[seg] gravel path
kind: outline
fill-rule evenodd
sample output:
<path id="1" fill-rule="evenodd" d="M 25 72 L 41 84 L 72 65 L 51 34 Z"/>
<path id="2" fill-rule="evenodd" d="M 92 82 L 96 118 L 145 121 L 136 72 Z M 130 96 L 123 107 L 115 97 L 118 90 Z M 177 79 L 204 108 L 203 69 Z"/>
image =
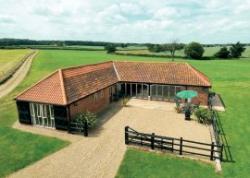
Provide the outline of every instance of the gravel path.
<path id="1" fill-rule="evenodd" d="M 39 133 L 45 135 L 55 134 L 53 136 L 63 139 L 69 140 L 73 143 L 65 148 L 9 176 L 11 177 L 20 178 L 34 177 L 35 178 L 45 177 L 50 178 L 55 177 L 66 178 L 76 178 L 80 177 L 89 178 L 111 178 L 115 176 L 126 150 L 126 146 L 124 142 L 124 128 L 126 125 L 130 126 L 136 130 L 149 133 L 154 132 L 161 135 L 170 135 L 175 137 L 184 136 L 188 139 L 192 139 L 206 142 L 211 140 L 210 134 L 208 128 L 193 121 L 184 121 L 184 116 L 176 113 L 174 110 L 174 103 L 158 102 L 151 102 L 131 99 L 129 103 L 130 107 L 124 107 L 116 112 L 113 112 L 111 117 L 96 131 L 89 134 L 89 137 L 81 137 L 74 135 L 72 135 L 54 130 L 43 129 L 30 126 L 23 126 L 17 123 L 13 126 L 18 129 L 30 131 L 34 133 Z"/>
<path id="2" fill-rule="evenodd" d="M 26 59 L 26 60 L 22 65 L 9 80 L 4 83 L 5 84 L 0 85 L 0 98 L 8 94 L 9 93 L 18 86 L 20 82 L 24 79 L 30 68 L 32 61 L 33 58 L 37 55 L 38 51 L 33 51 L 34 53 Z"/>

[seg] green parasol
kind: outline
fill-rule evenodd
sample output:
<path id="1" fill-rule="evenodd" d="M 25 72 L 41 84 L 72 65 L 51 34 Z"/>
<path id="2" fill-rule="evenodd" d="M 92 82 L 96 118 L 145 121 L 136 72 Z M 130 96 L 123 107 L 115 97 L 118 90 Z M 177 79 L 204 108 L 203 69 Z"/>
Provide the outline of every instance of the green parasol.
<path id="1" fill-rule="evenodd" d="M 178 97 L 184 99 L 190 99 L 194 97 L 198 96 L 197 92 L 192 90 L 184 90 L 179 92 L 175 95 Z"/>

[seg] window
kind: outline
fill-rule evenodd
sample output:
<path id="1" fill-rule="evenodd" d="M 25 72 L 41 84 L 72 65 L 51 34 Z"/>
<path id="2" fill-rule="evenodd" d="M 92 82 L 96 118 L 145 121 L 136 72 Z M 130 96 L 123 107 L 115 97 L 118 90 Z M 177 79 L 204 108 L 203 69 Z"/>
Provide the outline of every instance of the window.
<path id="1" fill-rule="evenodd" d="M 163 86 L 163 95 L 164 99 L 168 99 L 169 97 L 169 93 L 168 95 L 169 91 L 168 93 L 169 89 L 169 86 Z"/>
<path id="2" fill-rule="evenodd" d="M 54 114 L 53 106 L 52 105 L 42 104 L 34 103 L 30 103 L 30 115 L 31 113 L 32 122 L 34 125 L 38 125 L 46 127 L 55 127 Z"/>
<path id="3" fill-rule="evenodd" d="M 162 97 L 163 93 L 163 89 L 162 85 L 156 85 L 158 86 L 157 89 L 157 95 L 159 98 Z"/>
<path id="4" fill-rule="evenodd" d="M 100 92 L 100 97 L 103 98 L 104 96 L 104 91 L 102 89 Z"/>
<path id="5" fill-rule="evenodd" d="M 175 96 L 175 86 L 169 86 L 169 94 L 170 98 L 174 98 Z"/>
<path id="6" fill-rule="evenodd" d="M 104 92 L 105 91 L 101 90 L 99 91 L 95 93 L 94 92 L 93 98 L 94 96 L 94 102 L 99 100 L 99 99 L 104 97 Z"/>
<path id="7" fill-rule="evenodd" d="M 151 96 L 155 96 L 156 94 L 156 85 L 151 85 Z"/>

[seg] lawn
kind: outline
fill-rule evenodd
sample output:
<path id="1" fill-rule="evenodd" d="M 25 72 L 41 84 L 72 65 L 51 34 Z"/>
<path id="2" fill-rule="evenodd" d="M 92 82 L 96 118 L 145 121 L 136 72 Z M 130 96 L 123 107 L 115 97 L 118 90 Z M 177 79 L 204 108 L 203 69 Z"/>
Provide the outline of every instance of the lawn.
<path id="1" fill-rule="evenodd" d="M 172 155 L 157 154 L 149 152 L 141 151 L 129 148 L 126 153 L 124 160 L 115 178 L 175 178 L 198 178 L 222 177 L 215 173 L 211 164 L 207 164 L 187 159 L 181 159 L 176 157 Z"/>
<path id="2" fill-rule="evenodd" d="M 19 131 L 17 130 L 6 127 L 0 127 L 0 177 L 4 177 L 9 174 L 30 164 L 40 159 L 45 156 L 46 156 L 67 145 L 69 143 L 53 138 L 49 138 Z"/>
<path id="3" fill-rule="evenodd" d="M 31 50 L 26 49 L 23 49 L 19 50 L 0 50 L 0 79 L 9 71 L 14 68 L 20 63 L 22 58 L 30 52 Z"/>
<path id="4" fill-rule="evenodd" d="M 33 62 L 31 70 L 25 80 L 8 96 L 0 100 L 0 128 L 7 129 L 1 135 L 0 146 L 3 142 L 6 148 L 13 146 L 13 140 L 16 140 L 14 147 L 17 151 L 19 147 L 21 151 L 14 152 L 15 156 L 8 156 L 14 153 L 7 148 L 4 153 L 0 148 L 0 166 L 7 162 L 11 163 L 16 162 L 16 164 L 12 164 L 3 170 L 6 172 L 0 172 L 2 176 L 29 164 L 42 157 L 66 145 L 67 143 L 54 139 L 43 137 L 39 143 L 37 142 L 38 136 L 14 130 L 9 127 L 17 120 L 16 108 L 13 99 L 15 95 L 43 77 L 53 71 L 59 68 L 77 65 L 93 63 L 110 60 L 143 60 L 154 61 L 158 60 L 165 61 L 169 60 L 165 58 L 153 58 L 113 55 L 109 55 L 102 51 L 45 50 L 40 50 L 40 52 Z M 248 137 L 250 132 L 250 128 L 248 123 L 250 112 L 249 108 L 250 94 L 249 90 L 250 86 L 250 60 L 246 58 L 239 60 L 213 60 L 199 61 L 191 60 L 187 61 L 209 76 L 213 84 L 213 90 L 221 94 L 226 105 L 226 112 L 220 114 L 220 118 L 225 134 L 225 136 L 229 144 L 233 162 L 227 162 L 223 163 L 223 177 L 247 177 L 249 173 L 248 169 L 250 162 L 247 156 L 250 152 L 250 141 Z M 169 172 L 173 172 L 174 178 L 182 177 L 180 171 L 184 172 L 186 176 L 196 177 L 198 171 L 204 177 L 212 177 L 216 176 L 210 166 L 187 160 L 183 160 L 178 158 L 162 157 L 162 162 L 160 157 L 152 153 L 150 157 L 160 163 L 164 162 L 165 165 L 175 165 L 176 169 L 171 166 L 164 167 L 164 169 L 160 169 L 148 177 L 157 177 L 157 174 L 162 175 L 162 171 Z M 144 172 L 137 168 L 147 166 L 148 170 L 148 174 L 158 167 L 154 165 L 146 165 L 144 162 L 139 160 L 138 156 L 143 154 L 148 155 L 147 153 L 139 153 L 132 151 L 126 155 L 136 154 L 134 156 L 138 161 L 133 161 L 134 167 L 121 168 L 120 170 L 127 169 L 137 175 L 143 176 Z M 25 134 L 30 135 L 27 146 L 24 150 L 23 146 Z M 35 154 L 42 145 L 47 148 L 36 158 Z M 58 147 L 54 148 L 47 143 L 59 141 Z M 130 159 L 126 156 L 122 165 L 130 164 Z M 119 172 L 118 176 L 129 177 L 123 172 Z"/>

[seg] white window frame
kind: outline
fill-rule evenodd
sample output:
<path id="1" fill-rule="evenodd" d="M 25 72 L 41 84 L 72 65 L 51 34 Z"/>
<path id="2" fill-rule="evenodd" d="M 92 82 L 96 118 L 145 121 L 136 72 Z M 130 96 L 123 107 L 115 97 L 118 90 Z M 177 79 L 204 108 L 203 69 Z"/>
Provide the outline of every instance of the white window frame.
<path id="1" fill-rule="evenodd" d="M 41 126 L 43 127 L 54 128 L 55 126 L 55 119 L 54 114 L 53 105 L 44 104 L 36 103 L 30 103 L 30 113 L 32 120 L 33 125 Z M 47 107 L 49 110 L 49 116 L 48 114 Z"/>

